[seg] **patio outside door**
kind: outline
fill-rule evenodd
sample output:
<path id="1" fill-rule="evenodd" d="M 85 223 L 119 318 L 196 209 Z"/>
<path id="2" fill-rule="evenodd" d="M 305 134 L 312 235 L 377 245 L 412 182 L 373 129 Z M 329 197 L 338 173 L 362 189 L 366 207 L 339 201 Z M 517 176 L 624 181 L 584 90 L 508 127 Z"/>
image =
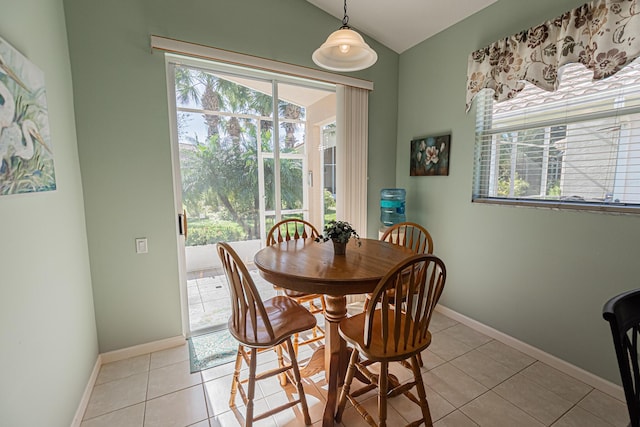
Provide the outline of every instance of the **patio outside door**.
<path id="1" fill-rule="evenodd" d="M 252 267 L 254 254 L 264 245 L 266 234 L 273 224 L 281 219 L 292 217 L 303 218 L 321 226 L 323 219 L 323 191 L 319 191 L 322 180 L 319 175 L 317 186 L 313 187 L 313 169 L 320 175 L 321 151 L 308 149 L 316 130 L 308 130 L 310 115 L 327 115 L 312 105 L 333 96 L 333 117 L 335 117 L 335 94 L 330 91 L 262 78 L 235 69 L 208 69 L 189 65 L 168 63 L 169 86 L 175 123 L 174 136 L 174 180 L 176 184 L 176 203 L 179 212 L 186 214 L 182 221 L 187 237 L 178 239 L 184 255 L 181 260 L 183 319 L 185 334 L 192 335 L 225 328 L 230 314 L 228 290 L 214 245 L 220 241 L 230 242 L 251 271 L 263 298 L 274 295 L 273 287 L 262 280 Z"/>

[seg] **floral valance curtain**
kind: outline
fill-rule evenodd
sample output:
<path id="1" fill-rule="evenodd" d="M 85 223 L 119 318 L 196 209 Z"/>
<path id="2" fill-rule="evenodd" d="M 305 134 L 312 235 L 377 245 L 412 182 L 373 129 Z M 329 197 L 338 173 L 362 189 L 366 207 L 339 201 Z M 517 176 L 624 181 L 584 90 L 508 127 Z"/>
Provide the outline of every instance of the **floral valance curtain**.
<path id="1" fill-rule="evenodd" d="M 582 63 L 593 72 L 594 80 L 602 79 L 614 74 L 640 55 L 640 11 L 636 0 L 595 0 L 565 13 L 557 18 L 494 43 L 469 55 L 468 61 L 466 111 L 468 112 L 476 94 L 486 87 L 494 90 L 494 100 L 501 101 L 515 97 L 524 87 L 523 81 L 528 81 L 543 89 L 554 91 L 558 85 L 558 69 L 563 65 L 570 63 Z"/>

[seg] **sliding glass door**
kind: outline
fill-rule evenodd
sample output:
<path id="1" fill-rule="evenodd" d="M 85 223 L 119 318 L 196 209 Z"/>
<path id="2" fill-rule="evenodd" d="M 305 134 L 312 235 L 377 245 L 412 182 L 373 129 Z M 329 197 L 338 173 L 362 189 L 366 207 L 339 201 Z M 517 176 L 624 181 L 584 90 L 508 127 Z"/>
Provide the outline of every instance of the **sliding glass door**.
<path id="1" fill-rule="evenodd" d="M 251 270 L 254 253 L 264 244 L 267 231 L 279 220 L 292 217 L 304 218 L 321 227 L 323 222 L 324 191 L 319 188 L 322 182 L 321 122 L 335 119 L 335 93 L 331 86 L 300 81 L 288 81 L 284 78 L 234 67 L 181 61 L 168 61 L 169 91 L 174 127 L 174 180 L 176 184 L 176 202 L 185 236 L 181 239 L 181 275 L 183 279 L 183 306 L 185 329 L 188 334 L 200 333 L 225 327 L 229 316 L 228 294 L 214 245 L 220 241 L 230 242 Z M 270 296 L 274 289 L 254 274 L 264 298 Z M 314 188 L 314 171 L 319 177 Z"/>

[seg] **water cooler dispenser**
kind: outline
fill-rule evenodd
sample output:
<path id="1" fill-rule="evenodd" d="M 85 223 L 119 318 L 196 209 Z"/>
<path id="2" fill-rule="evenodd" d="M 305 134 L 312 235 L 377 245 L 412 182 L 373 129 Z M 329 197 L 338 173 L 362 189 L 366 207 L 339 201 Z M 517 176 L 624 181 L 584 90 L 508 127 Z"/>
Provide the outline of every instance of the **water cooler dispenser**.
<path id="1" fill-rule="evenodd" d="M 405 210 L 405 205 L 406 193 L 405 189 L 398 188 L 381 189 L 380 208 L 380 220 L 382 224 L 380 231 L 381 235 L 386 229 L 386 228 L 397 223 L 404 222 L 406 221 Z"/>

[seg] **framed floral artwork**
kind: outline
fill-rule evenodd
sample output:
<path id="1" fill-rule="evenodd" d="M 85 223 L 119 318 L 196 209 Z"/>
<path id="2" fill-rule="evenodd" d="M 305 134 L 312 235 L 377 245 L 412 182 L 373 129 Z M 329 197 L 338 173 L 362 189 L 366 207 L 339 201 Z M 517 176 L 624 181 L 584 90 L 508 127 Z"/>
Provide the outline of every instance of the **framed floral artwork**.
<path id="1" fill-rule="evenodd" d="M 410 176 L 445 176 L 449 175 L 449 158 L 451 139 L 451 133 L 444 135 L 415 138 L 411 142 Z"/>

